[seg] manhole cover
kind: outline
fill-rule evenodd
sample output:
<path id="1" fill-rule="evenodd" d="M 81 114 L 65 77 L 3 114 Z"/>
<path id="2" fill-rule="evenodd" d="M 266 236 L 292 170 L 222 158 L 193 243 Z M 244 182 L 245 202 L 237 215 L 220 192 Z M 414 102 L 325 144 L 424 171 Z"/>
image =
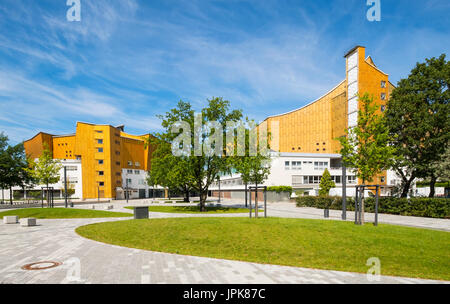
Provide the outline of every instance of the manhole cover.
<path id="1" fill-rule="evenodd" d="M 63 263 L 51 261 L 43 261 L 41 262 L 37 262 L 25 265 L 21 267 L 22 269 L 27 270 L 42 270 L 56 267 L 62 264 Z"/>

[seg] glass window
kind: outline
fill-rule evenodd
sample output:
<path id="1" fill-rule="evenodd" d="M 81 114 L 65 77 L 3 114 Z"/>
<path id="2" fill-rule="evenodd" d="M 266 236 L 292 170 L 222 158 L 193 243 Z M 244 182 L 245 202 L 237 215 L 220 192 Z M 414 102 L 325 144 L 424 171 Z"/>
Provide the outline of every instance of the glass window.
<path id="1" fill-rule="evenodd" d="M 385 105 L 381 105 L 381 112 L 384 112 L 386 108 L 386 106 Z"/>
<path id="2" fill-rule="evenodd" d="M 135 170 L 135 174 L 140 174 L 140 171 L 139 170 Z"/>
<path id="3" fill-rule="evenodd" d="M 135 162 L 135 166 L 138 167 L 140 166 L 140 163 L 139 162 Z"/>
<path id="4" fill-rule="evenodd" d="M 102 160 L 98 160 L 98 164 L 101 165 L 105 162 Z"/>
<path id="5" fill-rule="evenodd" d="M 101 177 L 102 176 L 104 175 L 104 171 L 98 171 L 98 173 Z"/>
<path id="6" fill-rule="evenodd" d="M 386 82 L 385 81 L 381 81 L 381 88 L 386 88 Z"/>
<path id="7" fill-rule="evenodd" d="M 132 166 L 133 164 L 133 162 L 132 161 L 128 161 L 128 166 Z"/>
<path id="8" fill-rule="evenodd" d="M 386 98 L 386 94 L 385 93 L 381 93 L 381 100 L 385 100 Z"/>
<path id="9" fill-rule="evenodd" d="M 289 170 L 290 168 L 290 162 L 289 161 L 285 161 L 285 170 Z"/>
<path id="10" fill-rule="evenodd" d="M 103 148 L 97 148 L 98 152 L 101 153 L 103 152 Z"/>
<path id="11" fill-rule="evenodd" d="M 297 161 L 293 161 L 292 164 L 292 170 L 301 170 L 301 162 Z"/>
<path id="12" fill-rule="evenodd" d="M 104 182 L 99 182 L 99 186 L 104 186 Z"/>
<path id="13" fill-rule="evenodd" d="M 128 175 L 129 174 L 133 174 L 133 170 L 127 170 Z"/>
<path id="14" fill-rule="evenodd" d="M 97 139 L 97 143 L 99 144 L 103 144 L 103 139 Z"/>

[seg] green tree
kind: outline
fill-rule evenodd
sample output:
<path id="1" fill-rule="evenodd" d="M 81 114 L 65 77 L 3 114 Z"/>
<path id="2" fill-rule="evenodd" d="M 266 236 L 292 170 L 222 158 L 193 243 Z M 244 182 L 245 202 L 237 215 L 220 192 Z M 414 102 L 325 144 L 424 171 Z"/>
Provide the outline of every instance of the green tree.
<path id="1" fill-rule="evenodd" d="M 255 124 L 254 122 L 247 119 L 245 130 L 245 142 L 244 140 L 245 147 L 239 147 L 236 135 L 234 154 L 231 160 L 230 167 L 234 168 L 237 173 L 239 173 L 244 184 L 245 190 L 245 207 L 248 203 L 248 184 L 254 184 L 256 187 L 265 181 L 270 173 L 270 168 L 271 158 L 269 153 L 260 153 L 259 144 L 256 144 L 257 149 L 256 155 L 250 155 L 250 144 L 256 145 L 250 139 L 250 133 L 252 128 Z M 245 151 L 244 155 L 238 155 L 239 148 L 242 148 L 242 151 Z M 266 136 L 270 137 L 270 133 Z"/>
<path id="2" fill-rule="evenodd" d="M 184 201 L 189 203 L 189 194 L 191 190 L 192 179 L 190 177 L 187 163 L 185 158 L 177 157 L 172 154 L 171 145 L 167 142 L 157 137 L 153 137 L 148 141 L 154 148 L 151 160 L 151 167 L 149 171 L 149 176 L 146 182 L 151 186 L 159 185 L 161 186 L 180 191 L 184 196 Z"/>
<path id="3" fill-rule="evenodd" d="M 387 104 L 386 121 L 389 128 L 392 140 L 391 144 L 397 148 L 392 168 L 402 179 L 402 190 L 401 197 L 406 197 L 415 178 L 430 178 L 433 190 L 437 177 L 436 168 L 429 165 L 435 163 L 441 159 L 449 142 L 450 130 L 450 107 L 449 103 L 450 97 L 449 85 L 450 81 L 450 62 L 445 60 L 444 54 L 437 58 L 426 59 L 426 63 L 417 63 L 409 75 L 407 79 L 401 79 Z"/>
<path id="4" fill-rule="evenodd" d="M 200 197 L 200 211 L 206 211 L 205 203 L 210 185 L 216 180 L 219 172 L 225 172 L 230 164 L 228 159 L 223 154 L 224 150 L 219 150 L 220 146 L 217 141 L 223 141 L 226 133 L 226 122 L 238 122 L 242 117 L 242 110 L 230 110 L 230 102 L 221 98 L 213 98 L 208 101 L 208 105 L 201 110 L 201 116 L 196 115 L 189 102 L 180 101 L 177 106 L 165 114 L 160 116 L 164 132 L 156 135 L 159 139 L 171 144 L 172 148 L 178 144 L 185 152 L 180 155 L 175 155 L 184 164 L 186 169 L 183 173 L 189 184 L 192 189 L 199 193 Z M 187 140 L 182 142 L 176 142 L 176 139 L 183 134 L 187 136 Z M 210 153 L 212 149 L 204 149 L 208 145 L 214 150 L 219 149 L 218 153 Z M 178 122 L 184 122 L 184 127 L 177 128 Z M 173 132 L 171 131 L 178 129 L 178 131 Z M 198 120 L 198 124 L 193 123 Z"/>
<path id="5" fill-rule="evenodd" d="M 440 159 L 430 164 L 430 172 L 431 177 L 430 182 L 430 192 L 429 197 L 434 197 L 435 193 L 435 185 L 436 181 L 440 180 L 445 181 L 450 181 L 450 146 L 449 144 L 447 148 L 444 153 L 445 154 L 442 154 Z"/>
<path id="6" fill-rule="evenodd" d="M 335 183 L 331 178 L 331 176 L 327 168 L 326 168 L 321 178 L 319 188 L 319 195 L 321 196 L 325 196 L 329 195 L 330 188 L 331 189 L 336 187 Z"/>
<path id="7" fill-rule="evenodd" d="M 8 188 L 6 172 L 7 171 L 8 155 L 6 152 L 6 150 L 8 146 L 8 138 L 2 131 L 0 134 L 0 187 L 2 190 L 2 205 L 4 202 L 4 189 Z"/>
<path id="8" fill-rule="evenodd" d="M 385 120 L 384 115 L 377 114 L 378 106 L 373 102 L 373 98 L 366 93 L 358 98 L 360 106 L 358 113 L 357 126 L 346 131 L 347 136 L 338 138 L 341 144 L 341 153 L 344 163 L 347 167 L 354 168 L 355 175 L 362 180 L 363 186 L 368 182 L 372 182 L 375 176 L 390 167 L 395 150 L 393 146 L 389 145 L 391 138 Z M 362 193 L 362 216 L 361 220 L 364 224 L 364 193 Z"/>
<path id="9" fill-rule="evenodd" d="M 57 160 L 53 158 L 52 153 L 49 149 L 48 145 L 44 143 L 44 149 L 41 155 L 37 161 L 33 160 L 30 160 L 30 167 L 26 169 L 33 178 L 40 184 L 44 184 L 48 188 L 50 184 L 57 183 L 60 179 L 60 171 L 62 167 L 61 163 Z M 49 201 L 49 193 L 46 200 Z"/>
<path id="10" fill-rule="evenodd" d="M 28 164 L 24 149 L 22 142 L 14 146 L 7 145 L 8 138 L 2 133 L 0 136 L 0 182 L 2 189 L 9 188 L 10 194 L 10 204 L 12 204 L 13 194 L 12 188 L 15 186 L 19 186 L 23 188 L 33 183 L 33 179 L 27 172 Z"/>

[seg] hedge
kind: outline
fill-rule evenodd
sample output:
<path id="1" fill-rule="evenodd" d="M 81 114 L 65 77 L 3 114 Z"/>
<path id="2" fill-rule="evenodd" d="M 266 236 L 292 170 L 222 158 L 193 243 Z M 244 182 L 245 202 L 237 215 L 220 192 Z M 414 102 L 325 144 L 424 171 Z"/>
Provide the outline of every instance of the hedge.
<path id="1" fill-rule="evenodd" d="M 285 192 L 289 192 L 291 195 L 293 190 L 291 186 L 269 186 L 267 189 L 267 191 L 273 191 L 277 193 Z"/>
<path id="2" fill-rule="evenodd" d="M 450 219 L 450 198 L 403 198 L 383 197 L 379 199 L 379 213 L 413 216 Z M 338 197 L 324 196 L 325 197 L 305 196 L 295 198 L 297 207 L 313 207 L 322 209 L 327 208 L 335 210 L 342 210 L 342 198 Z M 372 197 L 365 199 L 365 211 L 370 212 L 374 212 L 375 206 L 375 199 Z M 354 198 L 350 197 L 347 200 L 347 211 L 354 211 Z"/>

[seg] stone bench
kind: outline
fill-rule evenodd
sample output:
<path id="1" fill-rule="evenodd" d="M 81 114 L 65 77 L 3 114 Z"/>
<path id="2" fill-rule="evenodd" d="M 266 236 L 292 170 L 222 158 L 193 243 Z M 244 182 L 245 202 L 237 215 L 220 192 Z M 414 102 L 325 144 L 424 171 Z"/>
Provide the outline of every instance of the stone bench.
<path id="1" fill-rule="evenodd" d="M 14 224 L 18 223 L 18 221 L 19 217 L 17 216 L 4 216 L 3 219 L 3 223 L 6 224 Z"/>
<path id="2" fill-rule="evenodd" d="M 21 226 L 26 227 L 36 226 L 37 224 L 36 218 L 24 218 L 20 219 L 20 222 Z"/>
<path id="3" fill-rule="evenodd" d="M 148 206 L 141 206 L 139 207 L 134 207 L 134 219 L 148 219 L 149 217 L 149 211 Z"/>

